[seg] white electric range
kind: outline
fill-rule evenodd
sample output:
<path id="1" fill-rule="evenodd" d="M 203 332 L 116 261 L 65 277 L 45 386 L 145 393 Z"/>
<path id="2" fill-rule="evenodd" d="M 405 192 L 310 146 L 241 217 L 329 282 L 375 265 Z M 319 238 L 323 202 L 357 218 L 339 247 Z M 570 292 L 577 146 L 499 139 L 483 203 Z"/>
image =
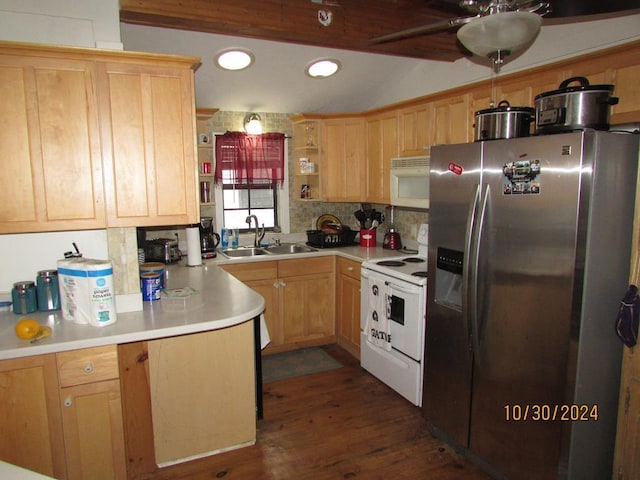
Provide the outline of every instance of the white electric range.
<path id="1" fill-rule="evenodd" d="M 424 355 L 424 338 L 426 318 L 427 257 L 428 237 L 428 224 L 422 224 L 418 236 L 418 254 L 380 259 L 370 259 L 362 264 L 361 277 L 361 366 L 417 406 L 422 404 L 423 361 Z"/>

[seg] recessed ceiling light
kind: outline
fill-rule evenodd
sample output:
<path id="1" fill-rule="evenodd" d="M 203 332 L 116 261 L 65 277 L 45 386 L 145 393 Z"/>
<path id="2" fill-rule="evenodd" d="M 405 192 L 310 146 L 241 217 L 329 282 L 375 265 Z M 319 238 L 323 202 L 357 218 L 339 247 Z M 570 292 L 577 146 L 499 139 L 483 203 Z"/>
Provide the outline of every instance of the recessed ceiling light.
<path id="1" fill-rule="evenodd" d="M 217 54 L 215 58 L 217 66 L 225 70 L 238 71 L 247 68 L 252 65 L 254 61 L 254 54 L 248 50 L 235 48 L 225 50 Z"/>
<path id="2" fill-rule="evenodd" d="M 313 78 L 325 78 L 333 75 L 341 69 L 341 65 L 339 61 L 334 59 L 320 59 L 314 61 L 308 65 L 305 71 L 307 75 Z"/>

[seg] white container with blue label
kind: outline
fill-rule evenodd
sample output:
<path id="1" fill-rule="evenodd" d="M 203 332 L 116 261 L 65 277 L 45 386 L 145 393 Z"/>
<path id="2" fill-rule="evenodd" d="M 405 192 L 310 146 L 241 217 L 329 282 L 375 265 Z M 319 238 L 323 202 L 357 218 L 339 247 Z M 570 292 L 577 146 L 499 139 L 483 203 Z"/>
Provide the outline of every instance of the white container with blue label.
<path id="1" fill-rule="evenodd" d="M 60 293 L 60 301 L 63 317 L 67 320 L 72 320 L 80 324 L 88 324 L 99 327 L 110 325 L 116 322 L 117 318 L 115 306 L 115 293 L 113 283 L 113 268 L 109 261 L 80 258 L 58 260 L 58 270 Z"/>

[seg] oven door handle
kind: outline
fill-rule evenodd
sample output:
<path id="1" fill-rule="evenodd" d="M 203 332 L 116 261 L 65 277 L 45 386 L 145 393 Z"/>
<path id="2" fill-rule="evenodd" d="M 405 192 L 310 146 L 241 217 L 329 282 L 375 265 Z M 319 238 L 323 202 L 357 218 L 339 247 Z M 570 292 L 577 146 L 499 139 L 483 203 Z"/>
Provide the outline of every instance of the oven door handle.
<path id="1" fill-rule="evenodd" d="M 422 291 L 422 287 L 416 287 L 401 285 L 397 283 L 392 283 L 388 281 L 385 281 L 385 285 L 391 287 L 392 291 L 396 291 L 408 294 L 418 294 Z"/>

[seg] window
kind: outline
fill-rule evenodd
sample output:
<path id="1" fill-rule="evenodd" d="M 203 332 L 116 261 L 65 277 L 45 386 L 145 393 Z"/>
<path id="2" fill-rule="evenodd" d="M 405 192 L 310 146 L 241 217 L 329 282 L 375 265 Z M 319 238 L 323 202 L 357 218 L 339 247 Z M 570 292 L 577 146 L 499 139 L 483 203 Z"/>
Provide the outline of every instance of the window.
<path id="1" fill-rule="evenodd" d="M 223 225 L 233 228 L 247 228 L 246 219 L 248 215 L 257 215 L 260 225 L 264 224 L 266 230 L 279 226 L 278 218 L 277 185 L 272 182 L 237 184 L 231 180 L 227 183 L 223 181 L 222 185 L 223 219 Z"/>
<path id="2" fill-rule="evenodd" d="M 228 132 L 223 135 L 216 135 L 216 167 L 215 171 L 217 215 L 220 226 L 247 231 L 249 226 L 246 222 L 247 215 L 256 215 L 260 225 L 264 224 L 266 229 L 279 229 L 281 225 L 279 194 L 285 179 L 285 169 L 284 154 L 287 150 L 284 135 L 278 134 L 249 135 L 241 132 Z"/>

